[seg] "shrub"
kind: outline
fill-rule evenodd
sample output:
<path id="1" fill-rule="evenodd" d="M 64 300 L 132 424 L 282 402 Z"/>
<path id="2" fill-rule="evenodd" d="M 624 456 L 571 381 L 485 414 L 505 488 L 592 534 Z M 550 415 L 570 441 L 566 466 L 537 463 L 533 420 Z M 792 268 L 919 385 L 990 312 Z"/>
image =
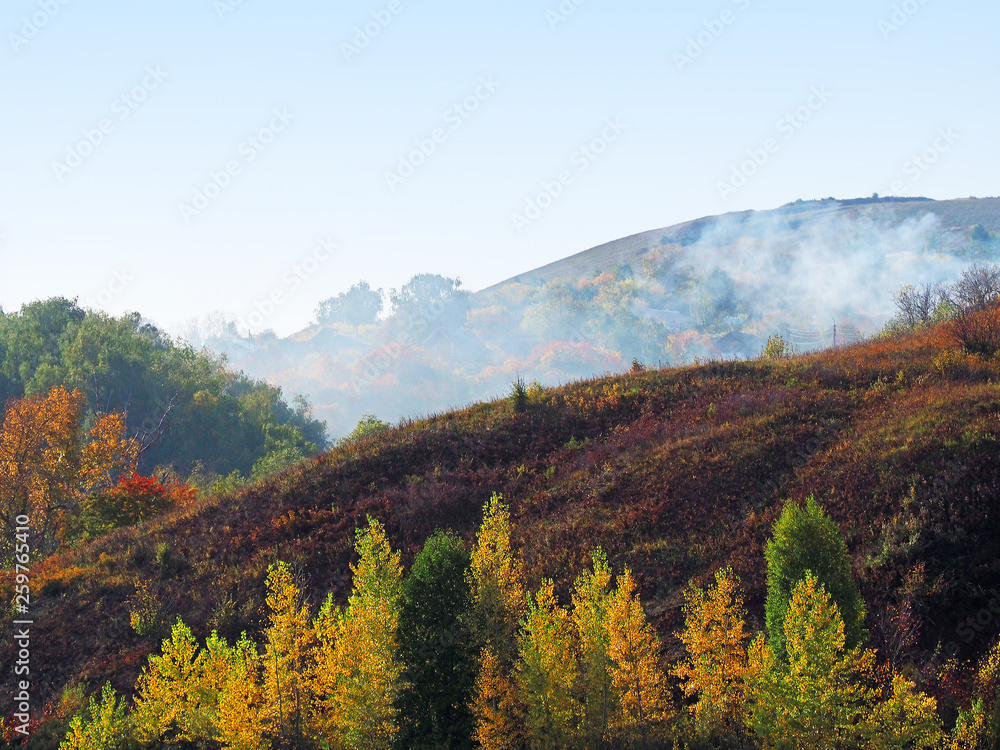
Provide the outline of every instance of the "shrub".
<path id="1" fill-rule="evenodd" d="M 767 360 L 776 360 L 787 359 L 795 356 L 798 352 L 794 345 L 787 341 L 779 334 L 775 334 L 769 338 L 761 353 L 761 358 Z"/>
<path id="2" fill-rule="evenodd" d="M 973 308 L 958 315 L 952 324 L 951 333 L 953 338 L 967 354 L 991 357 L 1000 352 L 1000 305 L 993 305 L 992 308 L 983 309 Z"/>
<path id="3" fill-rule="evenodd" d="M 509 403 L 515 412 L 522 412 L 526 410 L 529 402 L 527 385 L 521 377 L 518 377 L 513 384 L 509 396 Z"/>

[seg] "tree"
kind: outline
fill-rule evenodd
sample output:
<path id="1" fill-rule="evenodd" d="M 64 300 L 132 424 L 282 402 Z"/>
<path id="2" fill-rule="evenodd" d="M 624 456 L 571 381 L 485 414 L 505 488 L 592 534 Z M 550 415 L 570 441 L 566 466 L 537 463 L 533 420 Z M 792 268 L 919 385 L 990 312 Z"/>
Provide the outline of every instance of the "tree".
<path id="1" fill-rule="evenodd" d="M 66 740 L 60 744 L 60 750 L 124 750 L 129 744 L 130 731 L 125 713 L 125 700 L 119 700 L 113 688 L 108 682 L 102 689 L 100 703 L 92 696 L 85 714 L 75 717 L 71 720 Z"/>
<path id="2" fill-rule="evenodd" d="M 837 605 L 819 580 L 808 571 L 793 589 L 784 624 L 785 659 L 778 659 L 769 643 L 758 637 L 750 647 L 747 673 L 748 723 L 766 748 L 776 750 L 826 750 L 832 747 L 855 747 L 861 728 L 860 722 L 869 712 L 875 694 L 861 682 L 874 668 L 874 651 L 862 651 L 860 646 L 847 650 L 844 623 Z"/>
<path id="3" fill-rule="evenodd" d="M 891 683 L 891 693 L 886 700 L 878 704 L 864 722 L 861 732 L 866 748 L 873 750 L 932 750 L 941 747 L 944 737 L 935 700 L 917 691 L 913 682 L 898 674 L 894 674 Z"/>
<path id="4" fill-rule="evenodd" d="M 926 284 L 920 287 L 909 285 L 902 288 L 896 295 L 894 301 L 896 312 L 893 324 L 908 330 L 931 324 L 937 320 L 942 304 L 947 304 L 947 292 L 942 286 L 935 284 Z"/>
<path id="5" fill-rule="evenodd" d="M 477 674 L 473 697 L 472 710 L 475 720 L 473 738 L 482 750 L 518 750 L 522 747 L 519 741 L 522 734 L 522 725 L 515 678 L 510 670 L 503 667 L 494 653 L 488 649 L 483 649 L 480 656 L 479 670 Z"/>
<path id="6" fill-rule="evenodd" d="M 172 628 L 171 637 L 164 640 L 160 654 L 151 656 L 136 684 L 137 694 L 134 718 L 140 739 L 146 742 L 162 741 L 179 743 L 218 740 L 218 712 L 220 691 L 227 677 L 232 654 L 225 642 L 214 635 L 208 640 L 208 649 L 200 650 L 190 628 L 179 619 Z"/>
<path id="7" fill-rule="evenodd" d="M 118 473 L 129 473 L 137 458 L 137 444 L 126 436 L 124 416 L 120 414 L 98 415 L 89 431 L 83 428 L 84 394 L 79 391 L 70 391 L 57 385 L 45 394 L 15 399 L 7 404 L 0 433 L 0 514 L 5 534 L 0 546 L 5 558 L 9 557 L 15 530 L 18 516 L 29 516 L 33 537 L 33 551 L 44 555 L 56 547 L 69 522 L 79 514 L 89 495 L 113 486 Z"/>
<path id="8" fill-rule="evenodd" d="M 609 615 L 612 604 L 611 569 L 603 551 L 597 548 L 592 555 L 593 570 L 584 570 L 574 583 L 572 618 L 579 643 L 582 701 L 581 741 L 584 748 L 602 748 L 608 740 L 610 727 L 617 715 L 618 702 L 611 675 L 610 634 L 608 627 Z"/>
<path id="9" fill-rule="evenodd" d="M 631 571 L 627 568 L 618 577 L 608 617 L 609 638 L 609 652 L 613 662 L 611 669 L 612 682 L 618 693 L 621 708 L 618 729 L 626 739 L 631 740 L 638 736 L 641 747 L 645 748 L 651 734 L 669 717 L 669 701 L 664 676 L 659 666 L 659 641 L 643 610 Z"/>
<path id="10" fill-rule="evenodd" d="M 526 728 L 530 747 L 534 750 L 559 750 L 572 747 L 581 710 L 579 703 L 574 693 L 579 677 L 579 666 L 573 625 L 568 612 L 556 602 L 553 581 L 546 579 L 529 605 L 520 640 L 520 659 L 518 665 L 519 685 L 526 707 Z"/>
<path id="11" fill-rule="evenodd" d="M 265 631 L 266 647 L 263 655 L 264 679 L 263 693 L 265 710 L 264 722 L 272 736 L 292 744 L 300 742 L 307 732 L 311 698 L 308 679 L 314 647 L 314 633 L 307 605 L 302 603 L 300 590 L 294 581 L 290 566 L 282 561 L 270 567 L 267 582 L 268 593 L 266 601 L 270 613 L 268 626 Z"/>
<path id="12" fill-rule="evenodd" d="M 475 650 L 471 640 L 470 616 L 471 596 L 467 578 L 470 556 L 456 535 L 439 531 L 428 538 L 402 584 L 399 608 L 399 656 L 403 666 L 403 687 L 397 703 L 400 720 L 399 746 L 406 748 L 469 748 L 472 731 L 472 716 L 469 706 L 475 675 Z"/>
<path id="13" fill-rule="evenodd" d="M 230 652 L 227 671 L 221 683 L 219 698 L 217 727 L 220 739 L 227 750 L 270 750 L 270 742 L 266 739 L 264 695 L 262 685 L 262 664 L 255 645 L 244 634 Z"/>
<path id="14" fill-rule="evenodd" d="M 376 321 L 383 308 L 384 293 L 382 289 L 373 290 L 366 281 L 359 281 L 347 291 L 320 302 L 316 312 L 317 319 L 320 324 L 327 325 L 333 323 L 345 323 L 356 327 L 362 325 L 371 324 Z"/>
<path id="15" fill-rule="evenodd" d="M 714 587 L 706 591 L 692 586 L 686 594 L 685 629 L 680 637 L 688 656 L 673 670 L 673 674 L 682 680 L 685 696 L 697 698 L 691 709 L 697 734 L 706 738 L 736 732 L 743 724 L 744 693 L 743 684 L 746 673 L 747 635 L 745 628 L 745 610 L 737 576 L 729 568 L 716 571 Z"/>
<path id="16" fill-rule="evenodd" d="M 850 647 L 860 644 L 864 637 L 865 605 L 851 572 L 847 548 L 834 521 L 828 517 L 814 497 L 809 496 L 804 510 L 792 502 L 787 503 L 773 530 L 772 537 L 766 545 L 765 555 L 767 563 L 767 593 L 765 613 L 769 644 L 777 659 L 785 659 L 784 626 L 792 591 L 809 570 L 829 593 L 837 605 L 845 624 L 846 643 Z"/>
<path id="17" fill-rule="evenodd" d="M 501 495 L 494 493 L 483 508 L 483 519 L 472 554 L 468 576 L 472 600 L 472 627 L 474 644 L 479 651 L 479 670 L 473 695 L 472 711 L 475 718 L 474 736 L 485 750 L 502 750 L 517 747 L 519 721 L 516 685 L 513 669 L 516 657 L 518 624 L 525 607 L 525 590 L 521 563 L 512 551 L 510 513 Z"/>
<path id="18" fill-rule="evenodd" d="M 948 298 L 950 302 L 959 313 L 967 313 L 985 309 L 994 304 L 1000 297 L 1000 266 L 977 264 L 963 271 L 961 278 L 948 290 Z"/>
<path id="19" fill-rule="evenodd" d="M 368 527 L 357 532 L 356 549 L 360 559 L 353 567 L 353 589 L 346 610 L 340 613 L 334 611 L 329 601 L 314 624 L 321 643 L 313 675 L 320 734 L 328 740 L 351 750 L 385 750 L 392 747 L 398 733 L 398 715 L 397 700 L 401 688 L 402 668 L 398 653 L 399 598 L 402 571 L 399 553 L 391 550 L 381 523 L 369 517 Z"/>
<path id="20" fill-rule="evenodd" d="M 435 274 L 417 274 L 398 290 L 391 290 L 390 295 L 393 316 L 408 330 L 416 332 L 422 330 L 428 333 L 436 327 L 455 327 L 464 325 L 469 306 L 468 293 L 461 289 L 461 280 L 453 278 L 448 278 Z"/>
<path id="21" fill-rule="evenodd" d="M 516 655 L 516 636 L 520 618 L 525 608 L 525 592 L 522 567 L 512 550 L 510 512 L 501 495 L 495 492 L 483 508 L 484 516 L 471 557 L 469 579 L 473 603 L 473 626 L 478 646 L 493 651 L 502 667 L 512 665 Z"/>

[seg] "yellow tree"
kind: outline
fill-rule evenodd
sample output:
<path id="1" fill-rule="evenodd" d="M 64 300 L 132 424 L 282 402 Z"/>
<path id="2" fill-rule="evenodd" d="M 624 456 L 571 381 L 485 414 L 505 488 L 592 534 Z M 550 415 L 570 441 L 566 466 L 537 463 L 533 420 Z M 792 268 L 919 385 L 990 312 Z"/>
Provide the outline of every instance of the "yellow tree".
<path id="1" fill-rule="evenodd" d="M 513 750 L 520 747 L 521 719 L 517 697 L 517 688 L 511 672 L 500 665 L 496 656 L 489 649 L 483 649 L 474 691 L 473 712 L 475 719 L 473 738 L 482 750 Z"/>
<path id="2" fill-rule="evenodd" d="M 585 748 L 602 748 L 609 738 L 609 727 L 617 711 L 617 697 L 611 677 L 610 636 L 608 621 L 612 598 L 610 586 L 612 573 L 605 554 L 600 548 L 592 554 L 593 570 L 585 570 L 577 579 L 574 586 L 572 619 L 575 625 L 579 642 L 582 691 L 582 710 L 581 741 Z"/>
<path id="3" fill-rule="evenodd" d="M 830 747 L 855 746 L 862 726 L 860 720 L 870 713 L 874 692 L 863 684 L 863 678 L 872 672 L 875 652 L 857 647 L 845 650 L 844 622 L 837 606 L 818 581 L 809 571 L 793 590 L 784 626 L 787 661 L 776 659 L 770 647 L 760 637 L 751 645 L 747 667 L 748 722 L 765 747 L 783 750 L 825 750 Z"/>
<path id="4" fill-rule="evenodd" d="M 395 704 L 400 688 L 402 666 L 398 657 L 399 600 L 402 571 L 399 554 L 390 548 L 382 524 L 370 517 L 368 527 L 358 532 L 356 547 L 360 562 L 352 566 L 353 588 L 346 610 L 336 614 L 328 601 L 314 625 L 320 644 L 312 681 L 317 697 L 318 722 L 321 734 L 331 746 L 360 750 L 386 750 L 392 746 L 398 731 L 397 713 Z"/>
<path id="5" fill-rule="evenodd" d="M 265 713 L 265 702 L 262 681 L 262 664 L 255 645 L 244 636 L 236 644 L 219 698 L 218 721 L 219 736 L 225 750 L 270 750 L 270 743 L 266 738 Z"/>
<path id="6" fill-rule="evenodd" d="M 863 722 L 861 733 L 865 747 L 871 750 L 932 750 L 941 747 L 944 737 L 935 699 L 918 692 L 913 682 L 898 674 L 894 674 L 891 683 L 890 694 L 885 701 L 879 703 Z"/>
<path id="7" fill-rule="evenodd" d="M 581 708 L 574 693 L 579 677 L 577 647 L 573 624 L 566 609 L 559 606 L 555 598 L 553 581 L 546 579 L 529 607 L 520 641 L 520 658 L 518 666 L 520 688 L 526 707 L 526 726 L 530 747 L 539 750 L 558 750 L 571 747 L 574 742 Z"/>
<path id="8" fill-rule="evenodd" d="M 621 708 L 618 723 L 619 731 L 627 737 L 638 736 L 643 748 L 647 744 L 650 734 L 660 727 L 668 717 L 670 709 L 665 677 L 659 666 L 659 640 L 644 612 L 631 571 L 627 568 L 618 578 L 608 617 L 609 641 L 609 652 L 612 659 L 611 675 L 613 684 L 618 693 Z"/>
<path id="9" fill-rule="evenodd" d="M 688 656 L 672 671 L 682 681 L 685 696 L 697 698 L 691 708 L 697 735 L 705 737 L 736 731 L 743 726 L 743 682 L 746 672 L 747 650 L 747 634 L 745 630 L 745 610 L 737 576 L 729 568 L 715 572 L 715 586 L 706 591 L 692 586 L 686 594 L 685 628 L 680 636 Z"/>
<path id="10" fill-rule="evenodd" d="M 224 641 L 213 636 L 209 641 L 209 650 L 201 650 L 187 625 L 179 619 L 172 628 L 171 638 L 164 640 L 160 654 L 151 656 L 136 685 L 137 698 L 133 716 L 140 739 L 146 742 L 166 741 L 191 743 L 219 738 L 217 727 L 219 696 L 222 684 L 227 677 L 231 660 L 231 650 Z"/>
<path id="11" fill-rule="evenodd" d="M 516 639 L 519 622 L 525 608 L 525 591 L 522 566 L 513 553 L 511 542 L 511 525 L 509 508 L 503 501 L 502 495 L 494 493 L 484 507 L 484 516 L 471 557 L 469 574 L 474 608 L 474 627 L 481 647 L 491 650 L 502 665 L 512 665 L 516 655 Z"/>
<path id="12" fill-rule="evenodd" d="M 510 513 L 501 495 L 494 493 L 484 507 L 484 516 L 471 557 L 469 579 L 472 596 L 472 624 L 477 646 L 480 650 L 480 665 L 473 696 L 472 709 L 475 720 L 474 733 L 483 750 L 505 750 L 518 746 L 520 722 L 513 669 L 517 653 L 517 638 L 518 624 L 525 608 L 525 590 L 521 563 L 516 558 L 512 549 Z"/>
<path id="13" fill-rule="evenodd" d="M 301 594 L 294 581 L 290 566 L 282 561 L 270 567 L 267 583 L 268 592 L 266 601 L 270 614 L 265 634 L 266 645 L 263 657 L 265 722 L 271 734 L 283 741 L 294 743 L 302 738 L 306 730 L 311 697 L 308 692 L 307 675 L 311 667 L 315 642 L 307 606 L 301 603 Z"/>

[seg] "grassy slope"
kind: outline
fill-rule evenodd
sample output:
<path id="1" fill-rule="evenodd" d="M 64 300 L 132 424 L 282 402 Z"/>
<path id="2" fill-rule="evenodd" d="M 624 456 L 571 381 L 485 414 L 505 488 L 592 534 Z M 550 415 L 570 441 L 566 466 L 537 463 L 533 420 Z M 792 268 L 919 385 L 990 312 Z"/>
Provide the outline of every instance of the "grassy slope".
<path id="1" fill-rule="evenodd" d="M 501 490 L 515 511 L 517 538 L 533 586 L 543 576 L 553 576 L 564 593 L 594 545 L 603 545 L 616 567 L 627 563 L 637 572 L 645 602 L 664 638 L 666 660 L 677 656 L 682 588 L 691 577 L 706 583 L 715 567 L 731 563 L 745 581 L 752 619 L 763 619 L 763 544 L 785 498 L 817 494 L 844 529 L 869 606 L 876 643 L 885 638 L 877 621 L 887 606 L 909 591 L 922 619 L 921 651 L 955 639 L 968 657 L 983 651 L 997 635 L 995 621 L 968 645 L 954 633 L 961 616 L 982 610 L 1000 571 L 1000 450 L 1000 365 L 942 375 L 931 362 L 949 343 L 944 329 L 777 362 L 724 363 L 609 377 L 544 392 L 521 414 L 500 401 L 411 423 L 348 449 L 339 449 L 233 497 L 218 498 L 48 560 L 33 574 L 37 599 L 32 657 L 37 700 L 49 700 L 70 680 L 112 681 L 127 691 L 159 639 L 139 636 L 129 627 L 129 602 L 138 580 L 149 581 L 168 620 L 181 614 L 201 637 L 214 625 L 230 637 L 261 624 L 266 566 L 277 558 L 293 561 L 315 603 L 330 589 L 343 602 L 348 591 L 353 532 L 370 513 L 384 520 L 406 563 L 435 526 L 451 526 L 471 540 L 490 492 Z M 11 694 L 10 638 L 0 640 L 4 691 Z"/>

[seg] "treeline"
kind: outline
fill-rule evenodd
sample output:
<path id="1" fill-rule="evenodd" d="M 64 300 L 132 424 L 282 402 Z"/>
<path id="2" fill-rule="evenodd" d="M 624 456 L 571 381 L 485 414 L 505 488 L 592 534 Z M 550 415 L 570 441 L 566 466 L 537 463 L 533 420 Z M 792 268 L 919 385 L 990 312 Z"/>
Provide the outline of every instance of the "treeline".
<path id="1" fill-rule="evenodd" d="M 158 328 L 143 322 L 137 313 L 114 317 L 81 308 L 74 299 L 55 298 L 26 305 L 16 312 L 0 313 L 0 405 L 16 398 L 43 398 L 57 386 L 84 394 L 82 421 L 91 426 L 105 414 L 123 414 L 125 432 L 143 445 L 137 468 L 145 474 L 169 472 L 188 480 L 193 474 L 202 489 L 238 471 L 233 480 L 250 475 L 259 461 L 258 473 L 287 464 L 326 447 L 325 426 L 312 418 L 309 403 L 300 397 L 288 405 L 279 389 L 231 370 L 224 358 L 176 342 Z"/>
<path id="2" fill-rule="evenodd" d="M 848 748 L 971 750 L 996 747 L 1000 732 L 1000 644 L 978 669 L 975 698 L 947 732 L 933 698 L 918 689 L 919 676 L 889 667 L 865 643 L 865 605 L 852 578 L 845 545 L 836 525 L 811 497 L 804 508 L 788 503 L 766 548 L 768 588 L 764 633 L 751 636 L 737 577 L 728 569 L 718 571 L 709 590 L 691 586 L 686 595 L 683 659 L 668 670 L 661 669 L 661 645 L 645 613 L 628 567 L 616 574 L 600 549 L 575 581 L 567 603 L 559 602 L 550 579 L 528 595 L 520 561 L 512 548 L 509 510 L 496 494 L 484 507 L 484 518 L 471 552 L 450 532 L 437 531 L 426 542 L 406 575 L 379 522 L 372 520 L 357 535 L 352 594 L 342 609 L 329 598 L 314 612 L 288 564 L 274 563 L 267 578 L 268 621 L 259 644 L 244 636 L 234 645 L 212 633 L 202 647 L 180 619 L 137 681 L 133 706 L 108 686 L 71 723 L 61 750 L 192 747 L 256 750 L 286 748 L 461 748 L 555 750 L 614 748 L 776 748 L 828 750 Z"/>

